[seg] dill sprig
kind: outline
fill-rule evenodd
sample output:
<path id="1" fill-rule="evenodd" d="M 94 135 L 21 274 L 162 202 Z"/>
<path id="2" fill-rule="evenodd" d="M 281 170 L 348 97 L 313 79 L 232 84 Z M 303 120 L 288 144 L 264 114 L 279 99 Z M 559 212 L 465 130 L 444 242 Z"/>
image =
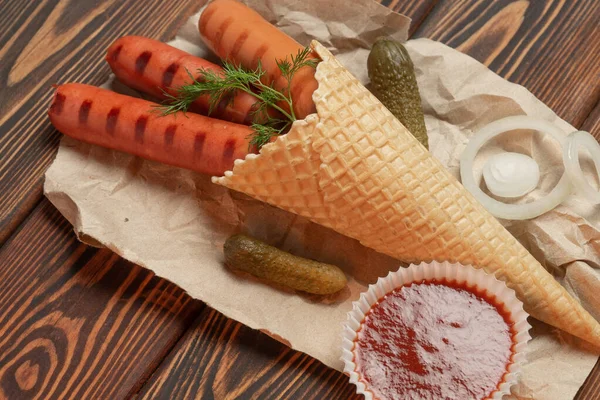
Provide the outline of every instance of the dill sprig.
<path id="1" fill-rule="evenodd" d="M 293 101 L 291 94 L 291 83 L 295 74 L 303 67 L 316 67 L 317 60 L 309 57 L 311 50 L 307 47 L 298 51 L 297 55 L 285 59 L 276 61 L 282 76 L 287 82 L 287 86 L 281 90 L 276 90 L 272 83 L 267 85 L 262 81 L 266 73 L 259 61 L 255 70 L 247 70 L 228 61 L 223 62 L 223 72 L 219 73 L 206 69 L 198 70 L 200 78 L 196 78 L 187 70 L 191 82 L 178 88 L 175 95 L 165 93 L 166 99 L 163 105 L 159 106 L 161 114 L 166 115 L 181 111 L 185 113 L 196 99 L 203 95 L 209 95 L 209 115 L 223 101 L 233 102 L 234 96 L 238 91 L 248 93 L 257 99 L 252 112 L 253 123 L 250 127 L 254 130 L 249 145 L 259 148 L 270 141 L 272 137 L 283 134 L 297 118 L 294 112 Z M 281 115 L 283 119 L 269 115 L 269 109 L 277 110 Z"/>
<path id="2" fill-rule="evenodd" d="M 276 128 L 272 126 L 268 125 L 260 124 L 252 124 L 251 127 L 254 131 L 252 136 L 250 140 L 250 146 L 255 146 L 256 148 L 260 148 L 264 145 L 270 142 L 271 138 L 275 136 L 279 135 L 288 127 L 282 128 Z"/>

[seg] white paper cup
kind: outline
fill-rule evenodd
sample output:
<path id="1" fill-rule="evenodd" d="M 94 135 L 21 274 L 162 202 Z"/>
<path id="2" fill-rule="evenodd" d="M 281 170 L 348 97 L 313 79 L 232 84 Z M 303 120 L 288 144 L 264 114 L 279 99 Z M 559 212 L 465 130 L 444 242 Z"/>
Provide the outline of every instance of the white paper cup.
<path id="1" fill-rule="evenodd" d="M 507 372 L 502 383 L 490 398 L 495 399 L 501 399 L 503 395 L 509 394 L 512 386 L 517 383 L 522 365 L 525 361 L 525 352 L 527 343 L 531 338 L 529 331 L 531 327 L 527 321 L 528 314 L 523 310 L 523 305 L 516 297 L 515 292 L 493 276 L 471 266 L 465 266 L 458 264 L 432 262 L 409 266 L 390 273 L 385 277 L 379 278 L 375 284 L 370 285 L 367 291 L 361 294 L 359 300 L 353 302 L 353 309 L 348 314 L 348 318 L 343 328 L 342 359 L 345 365 L 343 370 L 350 378 L 350 382 L 356 385 L 358 394 L 363 394 L 366 400 L 372 400 L 374 395 L 361 379 L 354 361 L 354 343 L 366 314 L 371 308 L 376 303 L 388 293 L 399 287 L 414 283 L 420 283 L 424 281 L 438 280 L 475 287 L 480 291 L 486 291 L 489 296 L 495 296 L 496 303 L 505 307 L 508 316 L 516 333 L 513 337 L 514 343 L 511 363 L 507 365 Z"/>

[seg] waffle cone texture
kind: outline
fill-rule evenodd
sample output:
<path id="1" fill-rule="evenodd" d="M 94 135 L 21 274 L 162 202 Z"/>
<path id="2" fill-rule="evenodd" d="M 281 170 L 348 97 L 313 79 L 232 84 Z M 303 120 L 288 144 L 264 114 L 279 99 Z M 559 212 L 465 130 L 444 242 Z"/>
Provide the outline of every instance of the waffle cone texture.
<path id="1" fill-rule="evenodd" d="M 223 176 L 213 178 L 214 182 L 309 219 L 360 241 L 364 245 L 405 262 L 447 261 L 481 268 L 506 282 L 524 304 L 526 311 L 536 318 L 600 347 L 600 325 L 534 258 L 410 133 L 378 100 L 318 42 L 313 41 L 311 47 L 322 58 L 315 75 L 320 87 L 312 94 L 318 112 L 294 123 L 290 132 L 262 148 L 260 153 L 235 162 L 234 168 Z"/>

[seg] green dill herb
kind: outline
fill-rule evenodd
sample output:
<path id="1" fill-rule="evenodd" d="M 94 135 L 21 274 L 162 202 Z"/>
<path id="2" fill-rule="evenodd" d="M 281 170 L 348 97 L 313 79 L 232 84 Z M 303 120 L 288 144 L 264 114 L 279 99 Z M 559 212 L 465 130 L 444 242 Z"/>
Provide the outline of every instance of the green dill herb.
<path id="1" fill-rule="evenodd" d="M 162 115 L 167 115 L 179 112 L 186 112 L 194 101 L 203 95 L 209 95 L 209 114 L 213 112 L 223 99 L 233 100 L 234 96 L 238 91 L 247 93 L 257 98 L 252 114 L 254 122 L 251 126 L 253 133 L 249 145 L 259 148 L 270 141 L 272 137 L 283 134 L 297 118 L 294 112 L 293 101 L 291 94 L 291 83 L 295 74 L 303 67 L 316 67 L 317 60 L 309 57 L 311 49 L 307 47 L 298 51 L 296 56 L 291 55 L 290 60 L 277 60 L 277 64 L 282 76 L 287 82 L 287 86 L 280 91 L 274 88 L 273 83 L 267 85 L 261 81 L 266 73 L 259 62 L 255 70 L 248 70 L 227 61 L 223 65 L 222 74 L 204 68 L 198 71 L 200 75 L 197 80 L 188 70 L 191 82 L 178 88 L 175 95 L 165 93 L 166 101 L 158 107 Z M 284 119 L 273 117 L 267 112 L 271 109 L 278 111 Z"/>

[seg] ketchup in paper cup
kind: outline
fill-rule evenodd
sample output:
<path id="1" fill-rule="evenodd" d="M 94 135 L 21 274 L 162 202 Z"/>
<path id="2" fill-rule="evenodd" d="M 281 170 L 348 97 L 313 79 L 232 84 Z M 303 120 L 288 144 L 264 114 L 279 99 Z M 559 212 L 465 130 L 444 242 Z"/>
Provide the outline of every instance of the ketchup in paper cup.
<path id="1" fill-rule="evenodd" d="M 502 282 L 482 270 L 463 265 L 433 262 L 410 266 L 381 278 L 354 302 L 343 332 L 343 351 L 344 371 L 367 400 L 374 399 L 501 399 L 517 381 L 521 366 L 524 361 L 526 344 L 530 340 L 528 316 L 514 292 Z"/>

